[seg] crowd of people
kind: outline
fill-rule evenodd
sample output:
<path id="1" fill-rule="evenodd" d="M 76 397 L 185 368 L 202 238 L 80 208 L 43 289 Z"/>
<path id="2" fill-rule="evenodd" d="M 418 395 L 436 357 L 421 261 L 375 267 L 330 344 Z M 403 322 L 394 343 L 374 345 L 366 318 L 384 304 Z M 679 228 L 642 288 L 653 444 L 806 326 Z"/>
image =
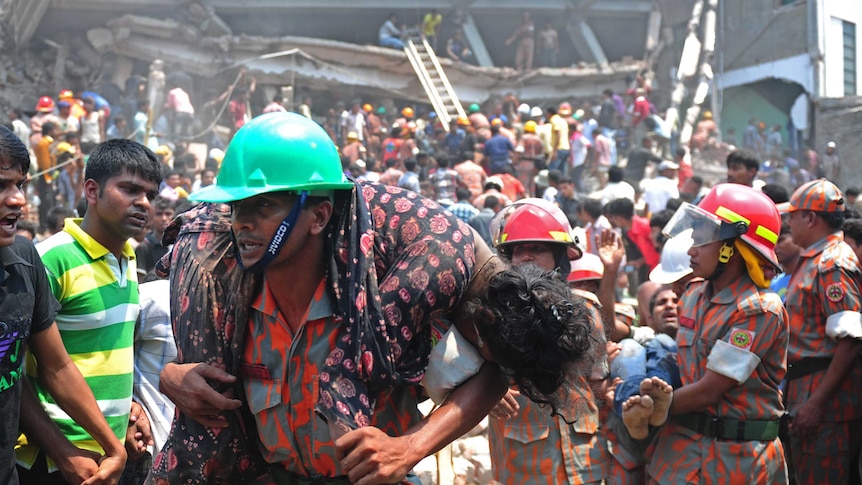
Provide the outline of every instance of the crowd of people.
<path id="1" fill-rule="evenodd" d="M 839 189 L 841 165 L 833 142 L 821 156 L 781 139 L 781 129 L 748 131 L 739 148 L 704 114 L 690 146 L 678 146 L 649 101 L 649 88 L 640 78 L 626 94 L 605 90 L 600 99 L 530 106 L 511 96 L 484 108 L 474 103 L 446 129 L 435 113 L 413 105 L 396 108 L 358 99 L 316 113 L 309 97 L 291 114 L 279 94 L 258 110 L 248 102 L 254 79 L 222 95 L 232 136 L 226 146 L 213 141 L 202 158 L 191 149 L 202 121 L 181 78 L 164 86 L 163 122 L 153 122 L 145 85 L 134 85 L 135 100 L 120 109 L 93 92 L 40 97 L 32 118 L 11 109 L 9 127 L 0 127 L 0 184 L 4 222 L 0 237 L 8 320 L 0 323 L 0 409 L 4 416 L 0 473 L 4 483 L 419 483 L 413 467 L 489 417 L 488 438 L 491 468 L 484 480 L 505 483 L 855 483 L 862 440 L 862 301 L 860 295 L 862 231 L 857 188 Z M 692 157 L 723 157 L 727 178 L 712 181 L 696 172 Z M 527 14 L 510 42 L 521 44 L 533 24 Z M 440 14 L 431 11 L 426 37 L 436 37 Z M 437 405 L 425 416 L 416 407 L 427 397 Z M 532 47 L 518 54 L 524 64 L 532 63 Z"/>

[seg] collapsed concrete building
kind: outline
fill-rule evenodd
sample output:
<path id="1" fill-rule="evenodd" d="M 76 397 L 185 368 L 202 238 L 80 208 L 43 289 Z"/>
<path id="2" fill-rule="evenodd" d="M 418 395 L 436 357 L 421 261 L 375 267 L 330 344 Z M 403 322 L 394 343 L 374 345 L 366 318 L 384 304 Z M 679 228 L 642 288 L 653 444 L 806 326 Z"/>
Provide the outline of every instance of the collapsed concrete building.
<path id="1" fill-rule="evenodd" d="M 164 60 L 167 72 L 180 69 L 204 85 L 217 80 L 227 83 L 242 66 L 268 90 L 290 85 L 294 93 L 342 92 L 342 98 L 361 96 L 396 104 L 428 102 L 422 86 L 403 52 L 376 46 L 377 30 L 389 11 L 397 13 L 410 26 L 432 7 L 445 14 L 443 37 L 461 27 L 476 54 L 477 66 L 441 58 L 441 64 L 462 103 L 483 103 L 511 93 L 529 103 L 555 103 L 563 99 L 596 98 L 604 88 L 625 89 L 634 75 L 648 68 L 650 54 L 657 48 L 662 17 L 652 1 L 545 0 L 527 5 L 509 0 L 440 0 L 408 2 L 390 0 L 338 1 L 206 0 L 6 0 L 3 9 L 6 41 L 17 49 L 18 56 L 37 64 L 21 77 L 30 84 L 30 93 L 18 97 L 24 106 L 38 94 L 54 94 L 61 88 L 83 89 L 111 82 L 122 89 L 129 75 L 146 75 L 146 68 L 155 58 Z M 513 55 L 513 47 L 504 46 L 504 38 L 515 28 L 524 7 L 533 12 L 538 26 L 552 20 L 561 31 L 561 68 L 539 68 L 520 73 L 505 65 Z"/>

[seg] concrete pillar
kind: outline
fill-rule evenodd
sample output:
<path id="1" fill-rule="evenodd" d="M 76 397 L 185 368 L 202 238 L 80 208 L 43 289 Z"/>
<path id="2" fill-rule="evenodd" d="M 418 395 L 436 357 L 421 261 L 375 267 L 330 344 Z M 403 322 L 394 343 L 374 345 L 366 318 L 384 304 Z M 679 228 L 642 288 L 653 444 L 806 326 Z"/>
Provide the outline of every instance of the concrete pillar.
<path id="1" fill-rule="evenodd" d="M 463 22 L 461 26 L 463 33 L 471 48 L 479 66 L 486 67 L 495 67 L 485 44 L 472 16 L 468 11 L 463 14 Z"/>
<path id="2" fill-rule="evenodd" d="M 589 62 L 595 63 L 601 66 L 608 66 L 608 60 L 594 32 L 584 19 L 577 20 L 572 18 L 567 24 L 567 31 L 573 44 L 581 56 Z"/>

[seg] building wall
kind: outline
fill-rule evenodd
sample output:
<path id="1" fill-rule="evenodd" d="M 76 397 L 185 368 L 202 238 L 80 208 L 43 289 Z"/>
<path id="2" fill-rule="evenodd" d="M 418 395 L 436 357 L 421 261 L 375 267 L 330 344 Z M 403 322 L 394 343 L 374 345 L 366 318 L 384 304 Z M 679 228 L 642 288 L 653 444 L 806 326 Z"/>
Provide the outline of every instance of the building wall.
<path id="1" fill-rule="evenodd" d="M 848 22 L 854 24 L 856 28 L 856 94 L 862 94 L 862 54 L 860 46 L 862 42 L 862 2 L 858 1 L 836 0 L 815 0 L 821 2 L 822 21 L 819 23 L 822 30 L 822 43 L 825 78 L 821 96 L 826 97 L 841 97 L 852 93 L 845 92 L 844 75 L 845 70 L 843 40 L 843 23 Z"/>

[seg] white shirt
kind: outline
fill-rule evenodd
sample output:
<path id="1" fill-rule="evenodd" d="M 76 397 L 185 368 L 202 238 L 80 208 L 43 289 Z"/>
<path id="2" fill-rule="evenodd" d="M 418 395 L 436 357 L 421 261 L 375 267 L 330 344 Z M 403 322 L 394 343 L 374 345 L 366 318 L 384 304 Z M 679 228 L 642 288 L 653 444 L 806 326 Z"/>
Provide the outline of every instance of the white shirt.
<path id="1" fill-rule="evenodd" d="M 633 187 L 625 181 L 615 183 L 610 182 L 602 189 L 589 195 L 589 197 L 601 200 L 602 206 L 613 200 L 622 198 L 626 198 L 630 200 L 634 203 L 635 199 L 635 191 Z"/>
<path id="2" fill-rule="evenodd" d="M 141 311 L 135 328 L 134 347 L 134 399 L 144 408 L 150 421 L 155 450 L 159 451 L 165 443 L 170 430 L 175 408 L 174 403 L 159 391 L 159 374 L 165 364 L 175 359 L 177 354 L 170 316 L 170 286 L 168 280 L 158 280 L 139 285 Z"/>
<path id="3" fill-rule="evenodd" d="M 677 181 L 661 175 L 647 182 L 644 194 L 644 199 L 648 206 L 649 212 L 653 214 L 665 209 L 668 201 L 679 197 Z"/>

